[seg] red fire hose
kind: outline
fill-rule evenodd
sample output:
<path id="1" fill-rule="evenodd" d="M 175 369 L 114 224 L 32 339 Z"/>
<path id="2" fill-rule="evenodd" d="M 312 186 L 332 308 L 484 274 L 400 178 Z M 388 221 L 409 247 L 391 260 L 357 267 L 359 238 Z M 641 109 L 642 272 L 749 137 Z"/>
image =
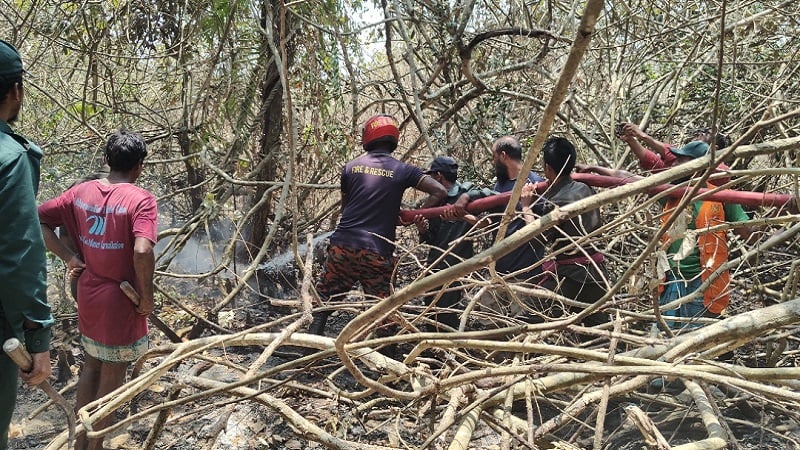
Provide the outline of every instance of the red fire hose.
<path id="1" fill-rule="evenodd" d="M 786 205 L 795 198 L 790 195 L 725 189 L 717 191 L 705 197 L 704 200 L 726 203 L 736 203 L 744 206 L 759 207 L 765 207 L 769 206 L 778 207 Z M 637 181 L 641 178 L 621 178 L 591 174 L 576 173 L 571 176 L 575 181 L 579 181 L 594 187 L 613 188 Z M 505 206 L 511 194 L 508 192 L 476 200 L 469 203 L 466 208 L 469 213 L 475 214 Z M 420 215 L 426 218 L 433 218 L 441 216 L 449 206 L 440 206 L 431 208 L 412 210 L 404 210 L 400 212 L 400 220 L 404 223 L 411 222 L 416 216 Z M 687 187 L 677 188 L 670 184 L 662 184 L 648 189 L 647 193 L 652 195 L 672 189 L 675 189 L 666 195 L 672 198 L 682 197 L 691 188 Z M 536 184 L 536 192 L 541 193 L 547 188 L 548 182 L 541 182 Z M 713 190 L 707 188 L 699 188 L 697 196 Z"/>

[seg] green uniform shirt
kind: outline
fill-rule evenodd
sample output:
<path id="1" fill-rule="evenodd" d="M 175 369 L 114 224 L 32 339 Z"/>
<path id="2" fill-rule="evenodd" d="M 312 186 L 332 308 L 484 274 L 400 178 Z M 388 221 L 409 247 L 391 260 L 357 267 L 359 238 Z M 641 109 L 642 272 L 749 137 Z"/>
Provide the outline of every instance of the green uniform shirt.
<path id="1" fill-rule="evenodd" d="M 470 223 L 460 220 L 444 220 L 440 218 L 431 218 L 429 222 L 428 231 L 421 236 L 421 241 L 431 246 L 427 260 L 427 264 L 431 264 L 437 260 L 453 241 L 465 235 L 473 227 Z M 447 194 L 447 198 L 443 201 L 442 205 L 454 204 L 466 192 L 469 196 L 471 201 L 489 196 L 493 194 L 492 190 L 476 188 L 471 182 L 460 183 L 456 181 Z M 436 268 L 441 269 L 457 264 L 463 260 L 474 256 L 473 244 L 472 240 L 465 240 L 458 244 L 453 250 Z"/>
<path id="2" fill-rule="evenodd" d="M 671 268 L 683 278 L 688 280 L 696 277 L 701 273 L 702 269 L 700 260 L 699 249 L 695 246 L 692 252 L 683 259 L 679 261 L 675 261 L 671 256 L 678 253 L 683 242 L 683 238 L 675 241 L 670 245 L 668 253 L 670 255 L 669 260 Z M 730 223 L 743 222 L 750 219 L 740 204 L 724 203 L 723 205 L 725 216 L 725 221 Z M 692 218 L 691 222 L 687 224 L 687 229 L 695 230 L 697 218 L 702 202 L 698 201 L 692 203 Z"/>
<path id="3" fill-rule="evenodd" d="M 0 119 L 0 326 L 3 330 L 3 340 L 14 337 L 24 341 L 29 352 L 38 353 L 48 351 L 50 343 L 50 328 L 54 321 L 46 297 L 46 254 L 37 211 L 36 194 L 38 189 L 42 151 L 35 145 L 12 131 L 8 124 Z M 26 319 L 40 327 L 25 331 L 23 326 Z"/>

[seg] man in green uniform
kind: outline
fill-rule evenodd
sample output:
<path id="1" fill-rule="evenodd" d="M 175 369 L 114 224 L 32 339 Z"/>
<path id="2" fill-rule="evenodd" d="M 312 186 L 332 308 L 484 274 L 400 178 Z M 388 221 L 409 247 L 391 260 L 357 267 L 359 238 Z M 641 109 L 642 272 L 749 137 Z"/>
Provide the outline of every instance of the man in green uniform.
<path id="1" fill-rule="evenodd" d="M 18 373 L 30 385 L 36 385 L 47 379 L 51 373 L 49 353 L 50 331 L 53 320 L 46 298 L 46 255 L 38 217 L 35 197 L 39 182 L 41 150 L 25 138 L 14 133 L 8 124 L 15 121 L 21 108 L 24 94 L 22 61 L 16 49 L 7 42 L 0 40 L 0 218 L 0 279 L 0 329 L 2 341 L 14 337 L 24 342 L 33 359 L 33 369 L 27 373 L 21 372 L 5 353 L 0 354 L 0 450 L 7 449 L 8 430 L 16 399 Z"/>
<path id="2" fill-rule="evenodd" d="M 420 236 L 420 241 L 430 246 L 426 264 L 433 271 L 443 270 L 473 256 L 474 256 L 473 239 L 462 239 L 475 225 L 479 220 L 471 214 L 459 215 L 454 208 L 451 214 L 429 220 L 419 215 L 415 220 Z M 470 182 L 458 182 L 458 163 L 451 157 L 441 156 L 434 159 L 429 170 L 425 172 L 445 187 L 448 196 L 439 205 L 455 205 L 462 210 L 470 201 L 491 195 L 495 192 L 488 189 L 479 189 Z M 435 314 L 436 321 L 456 330 L 460 323 L 458 315 L 453 309 L 462 298 L 463 290 L 458 288 L 461 284 L 456 282 L 440 295 L 435 293 L 425 297 L 426 304 L 431 304 L 436 300 L 436 307 L 446 311 Z"/>

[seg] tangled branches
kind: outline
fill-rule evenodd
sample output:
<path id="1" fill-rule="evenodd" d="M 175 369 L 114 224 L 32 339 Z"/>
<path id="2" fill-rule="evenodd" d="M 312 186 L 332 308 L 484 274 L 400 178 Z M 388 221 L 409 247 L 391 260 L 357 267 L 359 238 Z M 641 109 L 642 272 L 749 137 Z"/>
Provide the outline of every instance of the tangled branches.
<path id="1" fill-rule="evenodd" d="M 300 313 L 237 332 L 155 347 L 137 365 L 137 377 L 121 389 L 79 411 L 82 425 L 93 436 L 101 436 L 134 424 L 154 422 L 146 447 L 151 449 L 164 434 L 175 433 L 187 416 L 199 421 L 218 414 L 228 424 L 232 406 L 250 405 L 273 422 L 278 416 L 296 435 L 329 448 L 478 448 L 605 447 L 624 448 L 624 443 L 644 441 L 654 448 L 700 449 L 752 445 L 753 429 L 770 445 L 790 445 L 793 433 L 771 433 L 765 424 L 789 431 L 800 420 L 795 411 L 800 400 L 794 335 L 800 319 L 796 264 L 784 262 L 781 276 L 763 282 L 756 274 L 775 259 L 766 255 L 778 245 L 792 247 L 798 231 L 797 216 L 778 213 L 752 221 L 787 226 L 776 230 L 729 262 L 737 283 L 735 307 L 725 320 L 707 319 L 705 327 L 669 337 L 658 332 L 649 295 L 647 241 L 634 239 L 648 229 L 641 225 L 652 201 L 637 201 L 635 208 L 625 203 L 650 187 L 710 165 L 706 157 L 563 207 L 459 265 L 415 280 L 387 298 L 371 302 L 359 297 L 352 304 L 336 304 L 340 318 L 355 310 L 356 314 L 335 338 L 310 335 L 303 332 L 310 321 L 312 272 L 307 269 L 298 300 L 292 303 Z M 617 280 L 609 280 L 609 295 L 594 305 L 586 305 L 534 287 L 481 276 L 487 263 L 564 219 L 600 205 L 622 205 L 596 237 L 616 264 Z M 458 278 L 470 291 L 462 316 L 461 331 L 428 333 L 431 309 L 419 306 L 419 296 L 435 292 Z M 582 315 L 551 317 L 542 324 L 527 324 L 507 315 L 503 308 L 526 307 L 513 299 L 532 295 L 583 309 Z M 138 407 L 128 417 L 107 430 L 93 429 L 92 424 L 132 402 Z M 797 146 L 797 139 L 734 149 L 738 157 Z M 595 327 L 577 326 L 581 316 L 599 310 L 611 320 Z M 146 391 L 156 384 L 171 386 L 165 399 L 145 401 Z M 375 330 L 390 316 L 400 325 L 394 335 L 379 337 Z M 65 435 L 54 440 L 49 448 L 62 447 Z M 772 298 L 760 308 L 755 295 Z M 496 298 L 494 304 L 485 300 L 489 293 Z"/>
<path id="2" fill-rule="evenodd" d="M 340 369 L 329 370 L 320 389 L 284 377 L 289 372 L 318 370 L 326 364 L 336 366 L 335 340 L 301 333 L 262 333 L 255 330 L 157 347 L 144 358 L 156 363 L 126 386 L 81 411 L 82 427 L 92 430 L 91 424 L 123 406 L 154 384 L 168 382 L 190 392 L 133 414 L 110 429 L 90 431 L 96 437 L 167 411 L 192 409 L 197 416 L 209 414 L 208 408 L 196 407 L 222 397 L 234 402 L 256 402 L 280 415 L 299 435 L 330 448 L 383 448 L 389 445 L 369 441 L 369 436 L 354 436 L 351 429 L 337 436 L 298 411 L 302 409 L 301 395 L 328 399 L 332 415 L 339 405 L 364 421 L 383 405 L 392 405 L 383 415 L 395 415 L 388 423 L 413 423 L 414 430 L 396 429 L 412 448 L 484 448 L 481 443 L 507 443 L 514 447 L 535 448 L 544 442 L 573 441 L 573 445 L 585 445 L 595 432 L 606 442 L 622 435 L 631 440 L 632 427 L 616 424 L 614 430 L 591 429 L 601 403 L 621 406 L 631 415 L 642 409 L 681 412 L 704 424 L 707 437 L 678 448 L 721 448 L 736 437 L 728 433 L 727 418 L 720 411 L 738 404 L 760 403 L 761 407 L 790 410 L 800 402 L 796 380 L 800 372 L 797 367 L 747 367 L 719 361 L 714 357 L 764 336 L 775 336 L 800 320 L 800 298 L 744 313 L 668 340 L 622 326 L 623 319 L 617 319 L 613 329 L 593 330 L 558 324 L 510 326 L 483 332 L 429 333 L 411 332 L 388 338 L 371 338 L 344 346 L 344 350 L 368 378 L 369 387 L 343 383 Z M 249 367 L 236 365 L 219 353 L 253 345 L 268 349 Z M 305 356 L 270 367 L 262 364 L 279 345 L 310 349 Z M 663 379 L 686 388 L 685 393 L 671 398 L 648 394 L 642 389 Z M 586 347 L 552 343 L 557 333 L 590 334 L 594 339 Z M 224 382 L 199 375 L 217 366 L 239 375 L 235 381 Z M 410 349 L 401 362 L 375 351 L 391 343 Z M 49 448 L 59 448 L 63 440 L 56 439 Z"/>

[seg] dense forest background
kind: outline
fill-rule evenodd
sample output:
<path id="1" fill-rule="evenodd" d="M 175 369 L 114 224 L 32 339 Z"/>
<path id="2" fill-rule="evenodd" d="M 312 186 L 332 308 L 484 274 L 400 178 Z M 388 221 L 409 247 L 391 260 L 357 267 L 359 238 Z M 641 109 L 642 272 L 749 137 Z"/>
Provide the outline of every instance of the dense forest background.
<path id="1" fill-rule="evenodd" d="M 25 111 L 18 127 L 47 149 L 42 199 L 50 197 L 101 163 L 100 148 L 108 132 L 121 126 L 145 134 L 151 150 L 144 185 L 159 195 L 164 224 L 179 234 L 191 233 L 207 221 L 225 217 L 236 224 L 236 238 L 252 252 L 276 246 L 288 235 L 331 229 L 339 197 L 336 186 L 342 163 L 360 153 L 360 124 L 374 112 L 392 113 L 402 121 L 403 137 L 398 153 L 404 160 L 424 166 L 434 155 L 449 154 L 462 162 L 463 176 L 487 184 L 493 176 L 489 150 L 492 139 L 504 134 L 516 134 L 529 144 L 566 59 L 583 7 L 582 2 L 391 2 L 385 3 L 190 1 L 4 2 L 4 37 L 19 46 L 31 75 Z M 626 145 L 612 136 L 615 122 L 635 121 L 660 140 L 680 143 L 691 129 L 713 126 L 745 144 L 796 136 L 797 49 L 795 4 L 791 2 L 664 2 L 605 3 L 589 47 L 552 128 L 580 144 L 582 160 L 612 167 L 633 167 Z M 793 153 L 777 156 L 774 167 L 793 166 Z M 784 115 L 783 119 L 746 134 L 759 121 Z"/>
<path id="2" fill-rule="evenodd" d="M 544 134 L 558 133 L 577 143 L 581 162 L 637 171 L 634 157 L 612 131 L 618 121 L 634 122 L 660 140 L 680 145 L 694 129 L 708 127 L 730 136 L 735 150 L 725 154 L 739 189 L 797 195 L 800 137 L 800 38 L 800 3 L 795 1 L 707 0 L 562 1 L 388 0 L 379 1 L 114 0 L 108 1 L 2 0 L 0 36 L 18 46 L 27 70 L 25 108 L 15 128 L 45 148 L 40 201 L 54 196 L 82 176 L 101 168 L 101 147 L 109 131 L 122 127 L 144 134 L 150 151 L 141 184 L 159 197 L 161 232 L 156 279 L 164 296 L 180 281 L 222 286 L 204 307 L 216 314 L 253 289 L 259 270 L 273 255 L 298 248 L 307 235 L 332 230 L 338 217 L 340 167 L 360 152 L 360 126 L 372 113 L 392 113 L 402 122 L 398 158 L 424 167 L 435 155 L 451 155 L 461 162 L 461 177 L 487 186 L 492 182 L 491 141 L 507 133 L 521 137 L 533 166 Z M 766 296 L 775 304 L 796 297 L 796 217 L 776 208 L 749 209 L 754 222 L 766 227 L 744 256 L 755 263 L 736 266 L 734 276 L 743 293 L 738 307 L 747 311 Z M 626 276 L 615 287 L 616 306 L 643 296 L 646 261 L 639 258 L 658 225 L 640 192 L 604 203 L 609 225 L 606 244 L 615 274 Z M 195 264 L 175 263 L 186 245 Z M 575 54 L 575 42 L 586 39 L 586 50 Z M 591 9 L 598 11 L 586 28 L 586 14 Z M 395 393 L 366 383 L 386 397 Z M 767 269 L 775 273 L 768 280 L 757 276 Z M 765 252 L 779 246 L 780 258 Z M 580 64 L 569 70 L 570 58 Z"/>

